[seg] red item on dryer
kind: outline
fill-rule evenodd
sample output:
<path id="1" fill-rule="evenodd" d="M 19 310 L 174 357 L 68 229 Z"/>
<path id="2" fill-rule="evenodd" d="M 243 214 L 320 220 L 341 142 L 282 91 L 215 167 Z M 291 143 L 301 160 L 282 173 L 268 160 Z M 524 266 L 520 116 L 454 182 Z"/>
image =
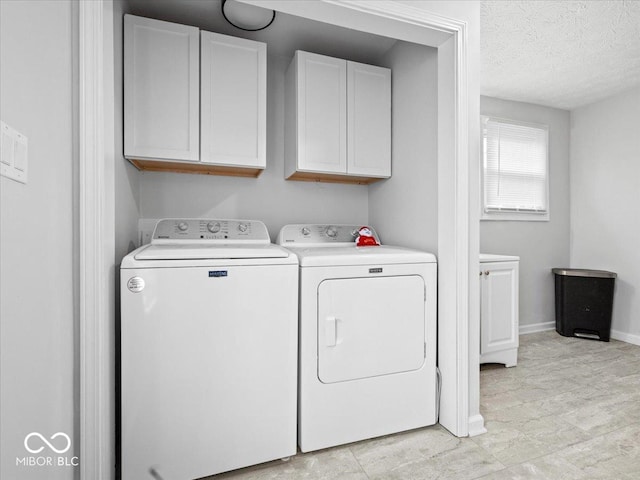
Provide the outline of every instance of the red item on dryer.
<path id="1" fill-rule="evenodd" d="M 376 240 L 370 228 L 366 226 L 364 226 L 359 229 L 358 233 L 358 237 L 356 239 L 356 247 L 371 246 L 379 246 L 379 244 Z"/>

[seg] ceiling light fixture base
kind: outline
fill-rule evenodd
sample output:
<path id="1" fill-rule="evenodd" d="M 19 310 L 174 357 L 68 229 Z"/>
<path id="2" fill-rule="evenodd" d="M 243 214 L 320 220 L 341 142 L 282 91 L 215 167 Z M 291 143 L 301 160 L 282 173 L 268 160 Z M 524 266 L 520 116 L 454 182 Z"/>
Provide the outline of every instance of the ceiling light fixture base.
<path id="1" fill-rule="evenodd" d="M 266 29 L 274 22 L 276 16 L 276 12 L 274 9 L 270 18 L 268 16 L 264 19 L 258 19 L 252 18 L 248 21 L 257 21 L 261 22 L 256 27 L 252 28 L 245 24 L 245 26 L 241 26 L 242 19 L 242 15 L 248 16 L 252 12 L 254 13 L 260 10 L 266 10 L 261 8 L 248 5 L 244 5 L 233 1 L 229 2 L 226 0 L 222 0 L 221 8 L 221 12 L 226 21 L 234 27 L 244 31 L 253 32 L 260 31 Z M 235 6 L 234 8 L 241 7 L 235 11 L 229 9 L 228 5 Z M 231 20 L 230 15 L 233 19 L 233 15 L 239 15 L 238 19 Z M 243 19 L 246 23 L 247 18 Z"/>

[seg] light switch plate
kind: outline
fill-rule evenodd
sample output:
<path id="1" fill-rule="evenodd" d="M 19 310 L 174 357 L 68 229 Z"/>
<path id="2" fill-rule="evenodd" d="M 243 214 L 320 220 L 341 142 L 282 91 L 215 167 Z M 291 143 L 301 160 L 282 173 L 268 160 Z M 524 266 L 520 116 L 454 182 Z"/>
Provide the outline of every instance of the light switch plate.
<path id="1" fill-rule="evenodd" d="M 27 183 L 28 163 L 28 138 L 0 120 L 0 175 L 25 184 Z"/>

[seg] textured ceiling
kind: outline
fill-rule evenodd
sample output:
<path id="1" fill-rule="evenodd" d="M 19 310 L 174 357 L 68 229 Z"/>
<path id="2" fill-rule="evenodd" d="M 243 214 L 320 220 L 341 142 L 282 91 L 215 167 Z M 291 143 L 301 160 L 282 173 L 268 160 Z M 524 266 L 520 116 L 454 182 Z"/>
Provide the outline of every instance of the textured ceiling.
<path id="1" fill-rule="evenodd" d="M 548 1 L 538 0 L 523 1 L 481 0 L 481 91 L 483 95 L 567 109 L 571 109 L 597 101 L 640 84 L 640 0 L 589 0 L 585 1 L 563 0 Z"/>

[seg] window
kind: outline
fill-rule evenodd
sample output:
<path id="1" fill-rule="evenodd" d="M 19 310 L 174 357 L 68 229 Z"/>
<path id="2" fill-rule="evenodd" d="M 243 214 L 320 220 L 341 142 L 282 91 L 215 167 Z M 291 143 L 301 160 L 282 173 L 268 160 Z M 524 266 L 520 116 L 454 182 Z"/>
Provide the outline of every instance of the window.
<path id="1" fill-rule="evenodd" d="M 482 207 L 481 218 L 489 220 L 523 220 L 528 221 L 549 220 L 548 189 L 548 126 L 482 116 Z"/>

